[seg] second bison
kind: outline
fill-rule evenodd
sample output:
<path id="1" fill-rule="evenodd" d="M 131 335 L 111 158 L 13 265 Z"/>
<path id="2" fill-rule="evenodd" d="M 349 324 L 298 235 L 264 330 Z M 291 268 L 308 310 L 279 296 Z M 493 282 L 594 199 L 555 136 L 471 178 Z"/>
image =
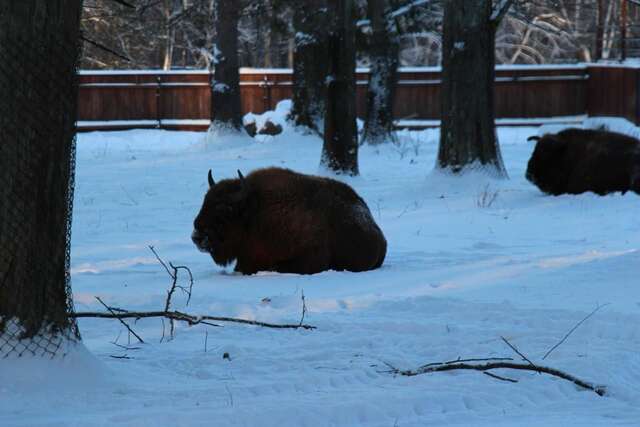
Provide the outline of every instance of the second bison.
<path id="1" fill-rule="evenodd" d="M 200 211 L 195 220 L 192 240 L 199 249 L 209 253 L 217 264 L 226 265 L 236 260 L 235 270 L 245 274 L 251 274 L 262 271 L 309 274 L 331 269 L 336 270 L 363 271 L 380 267 L 385 257 L 387 244 L 384 235 L 375 222 L 364 200 L 349 186 L 341 182 L 326 178 L 300 174 L 287 169 L 269 168 L 254 171 L 245 178 L 238 172 L 239 178 L 223 180 L 215 184 L 210 171 L 208 176 L 209 188 Z"/>
<path id="2" fill-rule="evenodd" d="M 577 194 L 590 191 L 600 195 L 616 192 L 624 193 L 630 190 L 640 193 L 640 143 L 637 139 L 618 133 L 601 130 L 569 128 L 556 134 L 547 134 L 541 137 L 533 136 L 528 139 L 538 141 L 527 166 L 526 178 L 546 193 L 554 195 L 567 194 Z"/>

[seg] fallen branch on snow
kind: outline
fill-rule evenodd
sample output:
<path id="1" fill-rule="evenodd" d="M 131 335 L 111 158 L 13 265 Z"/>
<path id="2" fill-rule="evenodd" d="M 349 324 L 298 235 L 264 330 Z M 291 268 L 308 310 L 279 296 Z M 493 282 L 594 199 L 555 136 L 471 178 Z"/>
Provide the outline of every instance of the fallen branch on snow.
<path id="1" fill-rule="evenodd" d="M 211 321 L 235 323 L 258 326 L 267 328 L 286 329 L 316 329 L 316 327 L 306 324 L 297 323 L 295 324 L 277 324 L 245 319 L 228 317 L 203 315 L 194 315 L 177 311 L 159 311 L 137 312 L 124 311 L 120 312 L 79 312 L 69 315 L 75 318 L 87 318 L 124 319 L 161 318 L 186 322 L 190 325 L 204 324 L 218 327 L 222 326 L 211 322 Z"/>
<path id="2" fill-rule="evenodd" d="M 135 312 L 109 306 L 96 296 L 95 298 L 106 308 L 108 312 L 81 312 L 71 313 L 69 317 L 78 318 L 94 318 L 117 319 L 126 327 L 129 333 L 134 335 L 141 344 L 145 342 L 123 319 L 128 319 L 159 318 L 163 319 L 163 331 L 161 343 L 165 336 L 164 319 L 170 319 L 170 338 L 174 337 L 174 321 L 182 321 L 187 323 L 191 326 L 201 324 L 217 327 L 222 326 L 211 321 L 224 322 L 258 326 L 267 328 L 284 329 L 314 329 L 316 327 L 303 323 L 307 309 L 304 294 L 302 292 L 302 315 L 298 324 L 278 324 L 245 319 L 219 316 L 201 315 L 195 315 L 174 310 L 170 310 L 172 299 L 176 289 L 180 289 L 187 297 L 187 306 L 191 300 L 193 285 L 193 276 L 189 268 L 185 266 L 175 266 L 171 263 L 167 264 L 160 257 L 153 246 L 148 246 L 158 261 L 164 268 L 173 281 L 167 293 L 164 310 L 158 311 L 141 311 Z M 181 269 L 189 274 L 189 287 L 178 285 L 178 274 Z"/>
<path id="3" fill-rule="evenodd" d="M 572 382 L 578 386 L 592 391 L 601 396 L 605 395 L 607 389 L 603 386 L 595 386 L 574 376 L 554 368 L 527 363 L 503 362 L 490 362 L 482 364 L 471 364 L 452 361 L 452 362 L 433 363 L 426 365 L 414 370 L 401 370 L 387 363 L 391 373 L 395 375 L 410 376 L 415 376 L 423 374 L 456 370 L 475 370 L 483 372 L 496 369 L 503 369 L 526 370 L 550 375 Z"/>

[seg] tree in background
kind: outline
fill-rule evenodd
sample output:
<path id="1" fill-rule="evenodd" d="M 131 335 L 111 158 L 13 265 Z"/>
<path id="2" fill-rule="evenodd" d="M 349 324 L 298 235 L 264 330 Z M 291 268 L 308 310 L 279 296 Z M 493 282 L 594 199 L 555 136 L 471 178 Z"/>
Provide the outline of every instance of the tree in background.
<path id="1" fill-rule="evenodd" d="M 324 140 L 321 161 L 321 165 L 337 173 L 352 175 L 358 175 L 358 163 L 357 159 L 358 149 L 356 119 L 355 88 L 355 12 L 353 0 L 331 0 L 329 9 L 332 20 L 328 37 L 329 45 L 329 68 L 327 82 L 326 110 L 324 124 Z"/>
<path id="2" fill-rule="evenodd" d="M 75 127 L 77 104 L 76 68 L 79 57 L 79 28 L 82 0 L 23 0 L 0 2 L 0 135 L 0 259 L 0 358 L 13 352 L 19 355 L 25 352 L 54 356 L 66 339 L 80 339 L 75 322 L 69 315 L 72 305 L 69 284 L 69 244 L 70 240 L 75 150 Z"/>
<path id="3" fill-rule="evenodd" d="M 292 107 L 289 119 L 296 126 L 319 132 L 322 128 L 322 122 L 325 113 L 326 79 L 328 71 L 329 56 L 328 37 L 327 31 L 330 17 L 327 12 L 327 0 L 309 0 L 297 3 L 294 7 L 294 27 L 295 31 L 293 65 L 293 86 Z"/>
<path id="4" fill-rule="evenodd" d="M 441 112 L 442 116 L 437 167 L 457 174 L 471 167 L 479 167 L 496 176 L 507 177 L 503 163 L 495 131 L 494 116 L 495 46 L 495 38 L 497 26 L 511 5 L 512 0 L 499 0 L 493 8 L 491 0 L 446 0 L 444 10 L 442 79 L 441 94 Z"/>
<path id="5" fill-rule="evenodd" d="M 371 28 L 371 34 L 369 46 L 370 76 L 367 92 L 367 103 L 362 142 L 374 145 L 394 140 L 393 125 L 393 106 L 397 76 L 399 45 L 399 40 L 394 20 L 389 5 L 389 0 L 368 0 L 367 12 Z"/>
<path id="6" fill-rule="evenodd" d="M 293 33 L 293 10 L 295 6 L 300 4 L 290 0 L 261 0 L 249 2 L 239 22 L 240 38 L 239 48 L 241 55 L 241 63 L 243 67 L 272 68 L 292 67 L 294 47 Z"/>
<path id="7" fill-rule="evenodd" d="M 212 59 L 210 69 L 212 77 L 211 86 L 211 130 L 216 131 L 222 129 L 237 131 L 242 130 L 242 116 L 240 96 L 238 50 L 238 23 L 242 6 L 238 0 L 216 0 L 215 15 L 216 41 L 213 47 Z"/>

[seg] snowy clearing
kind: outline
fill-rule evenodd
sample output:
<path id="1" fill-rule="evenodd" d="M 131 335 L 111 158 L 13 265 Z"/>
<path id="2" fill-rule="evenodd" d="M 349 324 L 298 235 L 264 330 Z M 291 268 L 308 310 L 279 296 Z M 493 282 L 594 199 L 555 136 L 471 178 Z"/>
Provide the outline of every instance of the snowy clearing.
<path id="1" fill-rule="evenodd" d="M 146 246 L 153 245 L 164 260 L 190 267 L 196 280 L 190 305 L 177 293 L 173 306 L 187 312 L 291 323 L 300 321 L 302 291 L 308 308 L 305 320 L 318 330 L 273 330 L 234 324 L 219 328 L 178 324 L 175 339 L 161 344 L 162 324 L 158 319 L 140 320 L 133 327 L 148 343 L 128 351 L 111 343 L 127 344 L 127 332 L 116 320 L 80 319 L 83 344 L 61 360 L 10 359 L 0 362 L 0 425 L 5 426 L 237 426 L 389 426 L 480 425 L 495 426 L 636 425 L 640 424 L 640 196 L 632 194 L 547 197 L 523 178 L 532 146 L 525 138 L 548 128 L 498 128 L 502 152 L 511 179 L 499 182 L 475 173 L 458 179 L 433 173 L 439 131 L 399 132 L 399 146 L 362 147 L 359 156 L 361 176 L 346 180 L 364 197 L 388 241 L 388 254 L 382 269 L 363 273 L 327 272 L 311 276 L 268 273 L 245 277 L 214 265 L 210 257 L 197 251 L 189 237 L 207 187 L 206 172 L 211 167 L 217 180 L 273 164 L 306 173 L 318 173 L 321 139 L 287 130 L 277 137 L 204 139 L 206 134 L 149 130 L 79 134 L 72 253 L 73 291 L 77 311 L 102 310 L 94 295 L 114 306 L 135 310 L 162 310 L 171 280 Z M 604 398 L 559 379 L 524 371 L 495 372 L 520 382 L 507 383 L 470 370 L 406 377 L 389 375 L 387 363 L 402 369 L 459 358 L 516 357 L 499 337 L 503 336 L 533 361 L 608 387 Z M 585 322 L 543 362 L 540 358 L 586 315 L 603 303 L 609 304 Z M 622 122 L 607 120 L 615 129 Z"/>

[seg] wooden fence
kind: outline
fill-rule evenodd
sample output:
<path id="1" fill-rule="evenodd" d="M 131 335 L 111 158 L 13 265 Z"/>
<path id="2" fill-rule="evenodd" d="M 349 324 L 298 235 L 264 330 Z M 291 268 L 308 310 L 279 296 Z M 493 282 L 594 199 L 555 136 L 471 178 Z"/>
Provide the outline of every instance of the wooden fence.
<path id="1" fill-rule="evenodd" d="M 576 121 L 585 115 L 600 115 L 625 117 L 636 124 L 640 123 L 640 107 L 638 92 L 640 88 L 640 70 L 628 67 L 572 65 L 568 66 L 497 66 L 495 90 L 496 118 L 507 124 L 519 124 L 543 122 L 548 119 Z M 80 71 L 79 130 L 122 129 L 145 127 L 171 129 L 204 130 L 208 127 L 211 107 L 209 82 L 211 77 L 207 71 Z M 399 71 L 394 113 L 400 127 L 418 127 L 437 126 L 440 115 L 440 68 L 404 68 Z M 241 99 L 243 112 L 261 113 L 274 108 L 280 100 L 291 98 L 293 85 L 291 71 L 284 69 L 267 70 L 242 69 L 240 76 Z M 366 70 L 357 70 L 357 111 L 361 118 L 364 112 L 368 74 Z"/>

